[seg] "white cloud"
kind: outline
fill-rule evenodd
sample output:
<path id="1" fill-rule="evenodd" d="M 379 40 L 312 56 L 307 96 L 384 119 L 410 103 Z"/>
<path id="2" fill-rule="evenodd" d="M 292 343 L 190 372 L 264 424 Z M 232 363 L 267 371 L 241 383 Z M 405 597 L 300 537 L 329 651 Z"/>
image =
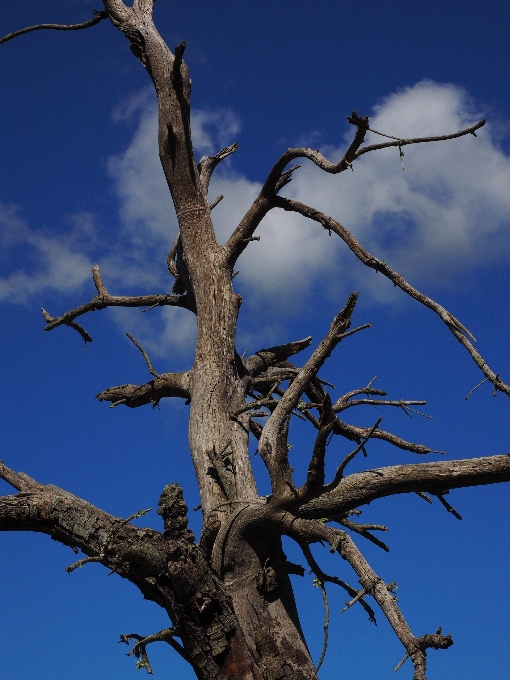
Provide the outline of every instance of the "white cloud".
<path id="1" fill-rule="evenodd" d="M 65 236 L 53 236 L 41 231 L 37 232 L 29 229 L 25 222 L 19 217 L 16 207 L 0 205 L 0 240 L 4 259 L 16 249 L 20 250 L 19 258 L 24 262 L 22 266 L 6 276 L 0 278 L 0 301 L 14 303 L 26 303 L 33 294 L 49 290 L 66 293 L 80 287 L 90 276 L 91 262 L 84 252 L 84 239 L 91 231 L 91 222 L 87 214 L 74 215 L 72 227 Z"/>
<path id="2" fill-rule="evenodd" d="M 339 177 L 327 176 L 309 165 L 299 171 L 287 193 L 335 217 L 359 238 L 366 248 L 420 285 L 447 284 L 456 273 L 485 265 L 499 258 L 508 258 L 510 251 L 510 160 L 494 142 L 490 123 L 476 134 L 445 142 L 403 147 L 405 171 L 402 171 L 397 148 L 371 152 L 354 163 L 355 175 L 348 171 Z M 376 107 L 370 122 L 371 128 L 397 137 L 429 136 L 454 132 L 470 125 L 482 117 L 462 88 L 425 81 L 393 94 Z M 334 159 L 341 157 L 343 148 L 326 150 L 328 157 Z M 384 138 L 369 133 L 368 144 L 384 142 Z"/>
<path id="3" fill-rule="evenodd" d="M 355 174 L 328 175 L 306 161 L 282 194 L 300 200 L 337 219 L 361 240 L 365 247 L 421 287 L 450 284 L 458 271 L 467 271 L 510 255 L 510 159 L 498 146 L 495 132 L 488 123 L 477 135 L 444 142 L 404 147 L 405 172 L 401 167 L 398 150 L 393 148 L 367 154 L 354 164 Z M 108 287 L 134 286 L 162 292 L 171 288 L 164 257 L 177 232 L 176 219 L 158 156 L 156 111 L 153 94 L 143 90 L 114 112 L 115 120 L 139 119 L 128 148 L 109 160 L 108 169 L 119 203 L 119 229 L 116 247 L 102 253 L 101 268 Z M 259 227 L 260 242 L 253 242 L 239 261 L 237 285 L 265 308 L 277 312 L 268 324 L 281 323 L 281 307 L 292 310 L 292 304 L 314 289 L 334 289 L 343 295 L 345 286 L 361 286 L 376 299 L 392 299 L 375 274 L 364 275 L 346 246 L 319 226 L 293 214 L 274 209 Z M 369 122 L 372 128 L 390 135 L 404 137 L 435 135 L 457 131 L 481 118 L 465 91 L 455 86 L 425 81 L 390 95 L 376 106 Z M 83 215 L 75 217 L 74 237 L 58 238 L 30 230 L 12 213 L 4 212 L 4 241 L 22 242 L 37 253 L 40 265 L 29 272 L 17 271 L 0 281 L 0 297 L 20 300 L 47 287 L 61 291 L 80 286 L 89 275 L 90 263 L 77 235 L 84 232 L 87 221 Z M 219 240 L 225 241 L 260 190 L 260 184 L 234 172 L 228 158 L 213 174 L 209 197 L 226 196 L 212 213 Z M 241 127 L 238 117 L 230 110 L 195 111 L 191 120 L 196 154 L 211 154 L 236 140 Z M 185 321 L 185 312 L 166 309 L 158 322 L 136 320 L 136 332 L 155 353 L 159 350 L 151 343 L 149 331 L 157 331 L 162 347 L 183 348 L 194 331 L 194 320 Z M 355 130 L 350 129 L 341 144 L 321 149 L 330 160 L 340 159 Z M 375 144 L 385 139 L 370 133 L 366 142 Z M 95 229 L 89 224 L 90 236 Z"/>

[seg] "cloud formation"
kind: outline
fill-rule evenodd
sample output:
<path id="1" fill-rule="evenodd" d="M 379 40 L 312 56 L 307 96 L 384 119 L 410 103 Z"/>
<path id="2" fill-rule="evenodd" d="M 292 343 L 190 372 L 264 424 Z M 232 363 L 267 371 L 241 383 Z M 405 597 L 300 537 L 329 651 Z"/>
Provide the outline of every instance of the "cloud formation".
<path id="1" fill-rule="evenodd" d="M 339 176 L 326 175 L 307 160 L 281 194 L 300 200 L 337 219 L 359 239 L 367 249 L 419 286 L 449 285 L 458 272 L 465 272 L 510 256 L 510 158 L 499 148 L 494 131 L 488 123 L 477 135 L 445 142 L 404 147 L 404 172 L 396 148 L 366 154 L 354 164 L 355 174 L 346 171 Z M 119 231 L 115 249 L 102 251 L 99 262 L 106 277 L 117 286 L 149 286 L 152 293 L 171 287 L 163 258 L 177 232 L 177 223 L 158 157 L 156 111 L 153 97 L 144 91 L 113 113 L 116 120 L 138 117 L 138 125 L 127 148 L 109 160 L 108 170 L 119 204 Z M 282 303 L 292 312 L 293 303 L 329 282 L 333 287 L 361 286 L 375 298 L 389 299 L 378 277 L 361 275 L 345 245 L 318 226 L 292 214 L 272 210 L 258 229 L 261 241 L 252 243 L 239 261 L 237 285 L 268 310 L 274 307 L 277 289 L 280 316 Z M 28 229 L 11 209 L 1 212 L 4 246 L 23 245 L 36 253 L 39 265 L 28 272 L 19 269 L 0 281 L 0 298 L 19 302 L 44 289 L 62 291 L 80 287 L 89 275 L 91 263 L 77 236 L 80 218 L 65 240 Z M 400 138 L 444 134 L 457 131 L 483 117 L 464 90 L 454 85 L 425 81 L 393 93 L 375 107 L 369 122 L 372 129 Z M 210 199 L 222 193 L 226 198 L 214 209 L 213 217 L 219 240 L 226 240 L 262 186 L 235 172 L 228 159 L 218 167 L 211 181 Z M 212 154 L 234 141 L 241 128 L 240 119 L 229 109 L 194 112 L 191 122 L 196 154 Z M 157 324 L 166 346 L 183 347 L 195 324 L 176 320 L 176 310 L 166 310 Z M 352 138 L 352 128 L 340 142 L 320 150 L 330 159 L 338 161 Z M 379 143 L 385 139 L 369 132 L 367 143 Z M 150 343 L 148 331 L 139 330 Z"/>

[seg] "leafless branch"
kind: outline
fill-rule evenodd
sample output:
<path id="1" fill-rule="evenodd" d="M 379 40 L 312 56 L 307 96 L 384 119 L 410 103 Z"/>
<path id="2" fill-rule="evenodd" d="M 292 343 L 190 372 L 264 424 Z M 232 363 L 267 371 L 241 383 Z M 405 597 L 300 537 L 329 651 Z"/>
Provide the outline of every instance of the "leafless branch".
<path id="1" fill-rule="evenodd" d="M 321 415 L 318 432 L 309 466 L 306 480 L 302 487 L 297 491 L 296 498 L 299 502 L 303 502 L 317 495 L 323 489 L 325 473 L 324 467 L 327 442 L 334 425 L 335 420 L 329 395 L 327 395 L 321 407 Z"/>
<path id="2" fill-rule="evenodd" d="M 25 492 L 33 490 L 37 490 L 41 486 L 38 482 L 22 472 L 17 473 L 8 467 L 0 460 L 0 477 L 14 488 L 21 492 Z"/>
<path id="3" fill-rule="evenodd" d="M 324 492 L 326 493 L 336 488 L 343 477 L 343 472 L 350 461 L 354 459 L 357 454 L 362 450 L 366 456 L 367 454 L 363 447 L 374 434 L 383 418 L 380 417 L 371 428 L 363 439 L 359 442 L 357 447 L 345 457 L 343 461 L 337 469 L 335 476 L 332 482 L 324 488 Z"/>
<path id="4" fill-rule="evenodd" d="M 391 626 L 412 660 L 415 668 L 414 680 L 425 680 L 426 660 L 426 649 L 431 647 L 444 649 L 450 646 L 453 642 L 450 635 L 442 636 L 439 631 L 432 635 L 425 635 L 417 639 L 413 634 L 397 604 L 391 588 L 375 573 L 350 537 L 343 531 L 330 528 L 318 522 L 312 523 L 289 519 L 284 516 L 281 520 L 285 533 L 300 540 L 309 542 L 326 541 L 331 545 L 331 552 L 338 552 L 343 559 L 347 560 L 357 575 L 362 588 L 362 593 L 372 595 L 383 612 Z"/>
<path id="5" fill-rule="evenodd" d="M 30 32 L 38 30 L 49 29 L 65 31 L 86 29 L 95 25 L 105 19 L 109 18 L 109 15 L 107 11 L 97 11 L 93 10 L 94 17 L 87 21 L 76 24 L 38 24 L 15 31 L 7 35 L 0 39 L 0 44 L 7 42 L 17 37 Z"/>
<path id="6" fill-rule="evenodd" d="M 46 332 L 62 325 L 67 325 L 74 328 L 80 333 L 86 342 L 92 342 L 91 336 L 80 326 L 74 320 L 78 317 L 87 313 L 108 307 L 137 307 L 160 306 L 176 306 L 189 309 L 187 296 L 172 295 L 166 294 L 138 296 L 115 296 L 108 294 L 101 278 L 98 265 L 94 265 L 92 270 L 94 282 L 98 291 L 98 295 L 88 302 L 58 317 L 51 317 L 43 308 L 42 312 L 47 324 L 44 328 Z"/>
<path id="7" fill-rule="evenodd" d="M 379 260 L 366 251 L 357 240 L 339 223 L 324 214 L 296 201 L 277 197 L 273 200 L 277 206 L 285 210 L 294 211 L 320 223 L 323 227 L 336 233 L 348 246 L 357 257 L 367 266 L 382 274 L 409 295 L 436 313 L 443 321 L 452 333 L 465 348 L 484 375 L 494 386 L 495 390 L 503 392 L 510 397 L 510 386 L 502 381 L 498 374 L 494 373 L 470 341 L 475 339 L 465 326 L 441 305 L 424 295 L 411 285 L 399 274 L 393 270 L 385 263 Z"/>
<path id="8" fill-rule="evenodd" d="M 304 541 L 295 539 L 300 547 L 311 570 L 322 584 L 323 583 L 329 582 L 342 588 L 353 598 L 358 591 L 337 577 L 326 574 L 320 567 L 314 557 L 308 544 Z M 362 597 L 359 600 L 360 605 L 364 608 L 368 615 L 370 621 L 377 625 L 374 611 Z"/>
<path id="9" fill-rule="evenodd" d="M 220 193 L 209 205 L 209 210 L 211 210 L 211 211 L 223 200 L 224 196 L 221 194 Z"/>
<path id="10" fill-rule="evenodd" d="M 455 133 L 439 136 L 423 137 L 407 139 L 392 138 L 394 141 L 378 144 L 368 146 L 361 149 L 356 153 L 356 159 L 368 152 L 390 147 L 401 147 L 407 145 L 432 142 L 449 140 L 457 138 L 470 134 L 476 137 L 475 132 L 486 124 L 486 119 L 483 119 L 471 126 Z M 383 135 L 380 133 L 373 130 L 369 130 L 375 133 L 383 136 L 390 137 L 389 135 Z"/>
<path id="11" fill-rule="evenodd" d="M 282 433 L 286 427 L 286 422 L 297 405 L 301 396 L 338 343 L 342 340 L 344 333 L 349 329 L 357 298 L 357 293 L 353 293 L 349 297 L 345 306 L 333 321 L 330 330 L 288 388 L 265 425 L 259 444 L 259 450 L 268 468 L 275 497 L 286 495 L 291 484 L 290 471 L 287 460 L 287 445 L 282 443 Z"/>
<path id="12" fill-rule="evenodd" d="M 301 340 L 257 351 L 255 354 L 243 360 L 246 370 L 253 379 L 264 371 L 275 364 L 279 363 L 309 347 L 313 338 L 309 336 Z M 285 367 L 281 367 L 281 372 L 285 371 Z M 297 374 L 297 369 L 293 369 Z"/>
<path id="13" fill-rule="evenodd" d="M 402 408 L 405 410 L 406 407 L 413 405 L 424 405 L 428 402 L 422 400 L 418 401 L 394 400 L 359 399 L 341 403 L 338 402 L 334 405 L 333 410 L 338 413 L 354 406 L 364 405 L 377 406 L 392 406 Z"/>
<path id="14" fill-rule="evenodd" d="M 443 454 L 444 452 L 434 450 L 424 445 L 407 441 L 387 431 L 376 429 L 371 436 L 375 439 L 380 439 L 388 442 L 401 449 L 424 455 L 431 453 L 436 453 Z M 334 433 L 339 434 L 353 441 L 358 441 L 366 437 L 371 429 L 354 426 L 346 423 L 336 418 Z"/>
<path id="15" fill-rule="evenodd" d="M 349 510 L 371 502 L 378 498 L 404 493 L 428 492 L 435 495 L 447 489 L 461 488 L 510 481 L 510 454 L 460 460 L 389 466 L 352 474 L 343 478 L 336 489 L 313 500 L 300 507 L 297 513 L 300 517 L 317 518 L 328 517 L 332 514 Z"/>
<path id="16" fill-rule="evenodd" d="M 169 644 L 182 658 L 191 663 L 190 657 L 181 645 L 174 640 L 174 636 L 177 634 L 174 628 L 169 628 L 148 636 L 141 636 L 135 633 L 120 636 L 120 643 L 130 644 L 130 640 L 136 640 L 138 641 L 127 654 L 127 656 L 133 655 L 138 659 L 137 668 L 145 668 L 148 674 L 152 674 L 152 669 L 146 651 L 146 646 L 152 642 L 163 641 Z"/>
<path id="17" fill-rule="evenodd" d="M 197 166 L 200 174 L 200 181 L 205 195 L 207 195 L 210 179 L 213 172 L 220 162 L 238 150 L 238 144 L 235 143 L 223 149 L 213 156 L 206 156 L 202 157 Z"/>
<path id="18" fill-rule="evenodd" d="M 141 345 L 137 342 L 133 336 L 128 333 L 125 334 L 141 352 L 145 360 L 150 373 L 156 378 L 158 378 L 161 376 L 154 369 L 152 365 L 151 361 L 148 355 Z"/>
<path id="19" fill-rule="evenodd" d="M 339 523 L 346 528 L 360 535 L 382 549 L 386 552 L 389 552 L 389 547 L 382 541 L 369 532 L 372 531 L 388 531 L 387 527 L 381 525 L 365 524 L 358 524 L 346 518 L 337 520 Z"/>
<path id="20" fill-rule="evenodd" d="M 189 381 L 189 372 L 184 373 L 165 373 L 157 375 L 154 379 L 142 385 L 127 384 L 109 388 L 100 393 L 95 397 L 100 401 L 107 401 L 111 402 L 111 407 L 123 404 L 131 408 L 136 408 L 150 403 L 155 407 L 162 398 L 175 397 L 183 398 L 187 400 L 191 399 L 191 395 Z"/>
<path id="21" fill-rule="evenodd" d="M 441 493 L 434 494 L 446 510 L 459 520 L 462 520 L 462 516 L 456 511 L 454 507 L 449 504 L 444 497 L 445 494 L 449 493 L 449 490 L 446 490 Z"/>

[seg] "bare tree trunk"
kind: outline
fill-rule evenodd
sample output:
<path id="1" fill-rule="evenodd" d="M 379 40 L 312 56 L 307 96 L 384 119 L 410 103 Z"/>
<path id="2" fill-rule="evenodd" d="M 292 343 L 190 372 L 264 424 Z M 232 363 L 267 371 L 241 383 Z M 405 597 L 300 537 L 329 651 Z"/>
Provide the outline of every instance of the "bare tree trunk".
<path id="1" fill-rule="evenodd" d="M 41 25 L 7 35 L 0 43 L 37 28 L 82 29 L 107 18 L 129 38 L 131 49 L 150 75 L 158 97 L 160 158 L 177 215 L 179 234 L 167 258 L 169 272 L 175 279 L 173 294 L 126 297 L 111 295 L 105 289 L 97 265 L 92 272 L 98 295 L 93 300 L 57 318 L 44 311 L 48 331 L 64 324 L 76 329 L 87 342 L 91 338 L 75 318 L 106 306 L 175 305 L 197 315 L 198 335 L 193 366 L 185 373 L 157 374 L 140 345 L 153 379 L 144 385 L 122 385 L 102 391 L 97 398 L 134 408 L 172 396 L 190 401 L 189 444 L 201 496 L 203 531 L 198 544 L 187 527 L 187 510 L 179 485 L 166 485 L 158 504 L 165 531 L 142 530 L 95 507 L 57 487 L 43 485 L 0 464 L 0 476 L 20 492 L 0 499 L 0 530 L 38 531 L 80 550 L 87 556 L 69 567 L 69 572 L 91 561 L 99 562 L 135 584 L 146 598 L 156 602 L 168 613 L 172 626 L 151 636 L 123 635 L 123 641 L 136 640 L 132 651 L 150 673 L 147 645 L 156 640 L 165 641 L 191 664 L 199 680 L 311 680 L 318 677 L 301 630 L 289 574 L 303 575 L 304 567 L 289 563 L 282 549 L 282 535 L 290 536 L 299 545 L 327 604 L 325 584 L 339 585 L 376 620 L 366 597 L 373 596 L 414 664 L 414 680 L 425 680 L 426 649 L 447 649 L 453 641 L 439 631 L 415 638 L 398 607 L 391 588 L 372 570 L 348 533 L 355 533 L 386 550 L 387 546 L 372 533 L 387 528 L 353 522 L 349 517 L 361 505 L 396 493 L 418 493 L 426 499 L 437 498 L 449 512 L 459 516 L 444 497 L 450 489 L 510 480 L 510 455 L 470 460 L 395 466 L 345 476 L 345 468 L 373 437 L 414 453 L 430 453 L 430 449 L 379 429 L 380 418 L 370 429 L 353 426 L 339 419 L 344 410 L 360 404 L 405 407 L 424 402 L 379 399 L 387 394 L 369 385 L 349 392 L 333 403 L 317 373 L 342 339 L 366 327 L 350 329 L 358 295 L 353 293 L 306 364 L 300 369 L 289 359 L 310 345 L 311 338 L 259 351 L 249 358 L 239 357 L 234 346 L 241 299 L 232 286 L 234 266 L 266 214 L 276 208 L 297 212 L 340 236 L 359 259 L 394 282 L 403 291 L 436 313 L 465 348 L 495 389 L 510 395 L 510 387 L 490 368 L 470 342 L 471 334 L 455 317 L 369 253 L 342 225 L 314 208 L 278 196 L 298 166 L 285 169 L 296 158 L 306 158 L 328 173 L 341 173 L 365 153 L 385 147 L 439 141 L 474 133 L 485 121 L 457 133 L 436 137 L 396 140 L 373 146 L 362 146 L 370 122 L 355 112 L 347 119 L 356 129 L 353 141 L 339 163 L 332 163 L 312 149 L 289 149 L 274 166 L 255 201 L 223 247 L 217 243 L 208 196 L 209 179 L 216 166 L 237 148 L 235 144 L 195 163 L 190 130 L 190 78 L 183 58 L 184 42 L 171 53 L 152 22 L 153 0 L 135 0 L 131 8 L 119 0 L 103 0 L 105 9 L 88 22 L 73 26 Z M 297 488 L 289 462 L 287 435 L 292 417 L 306 418 L 317 433 L 305 483 Z M 349 562 L 361 586 L 359 590 L 322 571 L 308 547 L 318 541 Z M 326 445 L 333 434 L 352 441 L 355 448 L 339 465 L 332 481 L 325 483 Z M 258 439 L 258 450 L 271 479 L 271 495 L 259 497 L 249 456 L 249 434 Z M 261 407 L 269 418 L 263 427 L 253 418 Z"/>

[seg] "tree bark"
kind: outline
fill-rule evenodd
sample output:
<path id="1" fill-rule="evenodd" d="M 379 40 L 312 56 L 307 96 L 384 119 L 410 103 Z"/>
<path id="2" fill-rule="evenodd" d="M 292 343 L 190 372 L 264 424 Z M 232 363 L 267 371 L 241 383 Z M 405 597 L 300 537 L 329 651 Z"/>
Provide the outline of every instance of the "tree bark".
<path id="1" fill-rule="evenodd" d="M 77 330 L 87 343 L 92 338 L 74 319 L 86 313 L 109 306 L 174 305 L 196 314 L 198 333 L 193 366 L 185 373 L 157 374 L 139 344 L 153 379 L 144 385 L 122 385 L 101 391 L 97 399 L 134 408 L 168 398 L 184 398 L 190 403 L 189 444 L 201 497 L 204 527 L 198 544 L 187 527 L 187 509 L 178 484 L 165 486 L 158 505 L 165 531 L 139 529 L 127 520 L 118 519 L 61 489 L 39 483 L 0 464 L 0 476 L 20 492 L 0 500 L 0 530 L 40 531 L 88 556 L 69 566 L 69 572 L 94 560 L 134 583 L 144 596 L 160 605 L 167 613 L 172 627 L 150 636 L 124 635 L 124 640 L 137 639 L 133 651 L 150 671 L 146 648 L 154 640 L 165 640 L 190 663 L 199 680 L 311 680 L 317 677 L 300 625 L 289 574 L 303 575 L 304 567 L 289 563 L 282 549 L 283 534 L 297 541 L 325 596 L 325 582 L 341 586 L 375 619 L 364 597 L 374 597 L 414 664 L 414 680 L 425 680 L 426 649 L 446 649 L 453 641 L 437 632 L 415 638 L 397 606 L 391 588 L 371 568 L 344 528 L 388 549 L 372 532 L 386 527 L 358 524 L 347 518 L 360 506 L 390 495 L 413 492 L 437 496 L 448 510 L 455 512 L 442 497 L 451 489 L 510 480 L 510 455 L 465 460 L 386 467 L 345 476 L 345 468 L 373 437 L 418 454 L 430 453 L 429 447 L 409 442 L 378 428 L 380 419 L 369 429 L 343 423 L 337 415 L 352 406 L 368 403 L 405 408 L 418 402 L 381 400 L 369 403 L 369 396 L 387 394 L 368 386 L 345 394 L 334 405 L 317 373 L 341 340 L 367 327 L 350 328 L 358 294 L 354 292 L 302 369 L 288 359 L 309 346 L 311 338 L 262 350 L 245 359 L 237 354 L 235 344 L 237 321 L 242 299 L 232 288 L 233 268 L 264 216 L 275 207 L 297 212 L 338 234 L 364 264 L 384 274 L 409 295 L 435 312 L 465 347 L 494 388 L 510 395 L 510 388 L 488 366 L 469 341 L 470 332 L 444 308 L 420 293 L 389 267 L 369 254 L 343 226 L 309 206 L 277 196 L 298 166 L 285 170 L 291 159 L 306 158 L 328 173 L 340 173 L 366 152 L 386 147 L 445 140 L 475 132 L 485 121 L 457 133 L 436 137 L 399 140 L 361 149 L 370 121 L 354 112 L 347 119 L 357 130 L 343 158 L 334 164 L 312 149 L 290 149 L 275 163 L 259 195 L 223 247 L 217 243 L 207 193 L 210 175 L 219 162 L 237 149 L 235 144 L 195 163 L 190 126 L 190 77 L 183 58 L 185 42 L 171 52 L 152 23 L 153 0 L 135 0 L 131 8 L 119 0 L 102 0 L 106 10 L 90 21 L 74 26 L 43 25 L 9 34 L 4 41 L 38 28 L 69 30 L 93 26 L 106 17 L 127 36 L 132 51 L 147 71 L 157 92 L 159 155 L 178 219 L 179 233 L 167 259 L 169 273 L 176 278 L 172 295 L 112 296 L 105 290 L 97 265 L 92 272 L 98 294 L 91 301 L 55 318 L 43 310 L 48 331 L 65 324 Z M 305 418 L 318 431 L 305 483 L 297 489 L 288 457 L 288 431 L 292 417 Z M 360 591 L 321 571 L 308 545 L 320 541 L 349 562 L 361 585 Z M 342 461 L 332 482 L 325 484 L 325 461 L 328 439 L 335 434 L 356 443 L 356 448 Z M 259 452 L 271 478 L 271 495 L 259 498 L 250 460 L 248 444 L 250 433 L 259 441 Z M 253 419 L 260 407 L 268 417 L 264 427 Z M 343 529 L 326 526 L 327 521 L 341 525 Z"/>

